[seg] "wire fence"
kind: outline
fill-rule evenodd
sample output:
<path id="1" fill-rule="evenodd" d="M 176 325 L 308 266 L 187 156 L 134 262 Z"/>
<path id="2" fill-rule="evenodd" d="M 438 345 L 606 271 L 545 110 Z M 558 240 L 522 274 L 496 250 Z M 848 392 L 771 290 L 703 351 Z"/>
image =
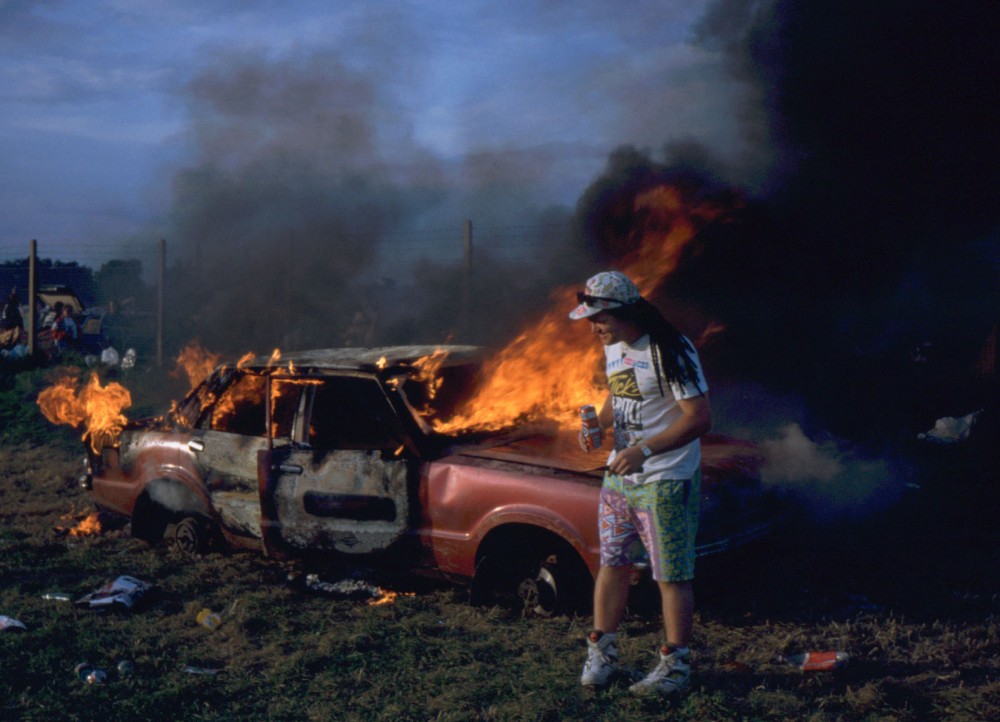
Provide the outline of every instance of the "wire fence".
<path id="1" fill-rule="evenodd" d="M 162 360 L 163 338 L 163 297 L 177 291 L 180 273 L 171 275 L 171 267 L 192 263 L 192 252 L 198 253 L 196 245 L 182 249 L 168 240 L 154 239 L 127 243 L 91 242 L 49 244 L 42 239 L 19 242 L 0 242 L 0 292 L 5 298 L 10 289 L 18 289 L 22 304 L 28 304 L 29 256 L 35 247 L 36 289 L 60 287 L 71 288 L 86 308 L 88 316 L 102 317 L 114 302 L 117 306 L 117 323 L 122 332 L 115 345 L 139 346 L 144 356 Z M 453 268 L 470 278 L 474 272 L 493 274 L 501 267 L 530 273 L 566 233 L 566 225 L 517 224 L 498 226 L 474 226 L 468 221 L 450 228 L 418 229 L 386 234 L 376 243 L 365 271 L 374 279 L 388 276 L 398 280 L 395 291 L 406 299 L 407 272 L 422 262 Z M 236 270 L 262 262 L 253 242 L 230 243 L 225 250 Z M 321 264 L 327 259 L 300 257 L 290 262 Z M 469 298 L 455 297 L 455 308 L 462 307 Z M 226 282 L 208 274 L 204 283 Z M 175 328 L 177 319 L 167 319 L 167 326 Z M 166 354 L 174 353 L 168 338 Z M 109 342 L 103 338 L 90 346 Z M 256 311 L 247 307 L 247 317 Z M 336 254 L 335 245 L 326 252 Z M 395 305 L 406 306 L 405 300 Z"/>
<path id="2" fill-rule="evenodd" d="M 37 242 L 37 257 L 69 266 L 73 263 L 97 273 L 106 263 L 124 260 L 137 260 L 148 275 L 157 266 L 160 239 L 152 238 L 147 241 L 113 242 L 98 242 L 86 240 L 49 243 L 42 237 Z M 533 261 L 553 246 L 553 237 L 565 235 L 566 227 L 561 224 L 513 224 L 500 226 L 475 226 L 474 243 L 477 251 L 485 251 L 493 256 L 512 263 Z M 394 263 L 412 263 L 423 260 L 441 263 L 462 260 L 464 252 L 462 227 L 454 227 L 398 231 L 384 235 L 378 242 L 378 251 L 382 256 L 389 255 Z M 0 240 L 0 266 L 28 258 L 31 239 L 20 241 Z M 252 244 L 236 240 L 231 243 L 231 252 L 237 256 Z M 168 238 L 168 249 L 176 248 Z"/>

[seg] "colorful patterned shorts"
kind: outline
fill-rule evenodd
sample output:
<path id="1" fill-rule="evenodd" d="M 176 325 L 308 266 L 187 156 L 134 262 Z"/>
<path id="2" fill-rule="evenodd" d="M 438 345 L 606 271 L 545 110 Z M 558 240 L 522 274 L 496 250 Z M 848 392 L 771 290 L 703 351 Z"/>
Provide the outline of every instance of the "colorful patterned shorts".
<path id="1" fill-rule="evenodd" d="M 701 474 L 699 470 L 691 480 L 664 479 L 643 484 L 626 484 L 622 476 L 606 473 L 601 493 L 599 512 L 600 560 L 602 566 L 616 567 L 634 564 L 644 552 L 648 553 L 653 578 L 658 581 L 686 581 L 694 579 L 695 541 L 700 512 Z"/>

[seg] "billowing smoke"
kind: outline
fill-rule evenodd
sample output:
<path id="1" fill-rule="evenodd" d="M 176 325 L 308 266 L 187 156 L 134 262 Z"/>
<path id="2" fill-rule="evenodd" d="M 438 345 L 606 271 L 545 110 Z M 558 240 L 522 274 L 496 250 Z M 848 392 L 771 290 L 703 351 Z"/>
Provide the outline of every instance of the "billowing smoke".
<path id="1" fill-rule="evenodd" d="M 174 180 L 174 202 L 166 234 L 180 246 L 170 282 L 172 316 L 185 320 L 178 334 L 203 337 L 208 345 L 225 353 L 268 352 L 298 331 L 312 335 L 318 343 L 332 343 L 355 310 L 365 310 L 352 282 L 377 254 L 376 240 L 406 212 L 406 198 L 385 170 L 380 171 L 373 126 L 374 88 L 365 78 L 340 65 L 336 57 L 318 56 L 270 62 L 256 56 L 222 57 L 186 89 L 192 116 L 189 143 L 196 155 L 194 164 L 179 171 Z"/>
<path id="2" fill-rule="evenodd" d="M 572 211 L 534 207 L 529 189 L 549 171 L 544 152 L 490 152 L 447 161 L 420 147 L 408 129 L 383 116 L 382 77 L 325 53 L 274 58 L 259 53 L 222 57 L 184 90 L 191 111 L 191 163 L 175 174 L 174 204 L 162 231 L 174 243 L 167 286 L 176 347 L 195 336 L 220 353 L 362 344 L 456 341 L 494 344 L 507 339 L 547 306 L 548 291 L 616 263 L 636 243 L 633 199 L 656 184 L 679 184 L 690 198 L 715 200 L 733 209 L 701 231 L 656 299 L 682 330 L 705 341 L 701 349 L 715 388 L 759 382 L 772 399 L 796 397 L 807 410 L 770 427 L 778 478 L 794 467 L 817 483 L 841 488 L 844 473 L 876 491 L 885 471 L 842 447 L 841 438 L 877 446 L 982 406 L 971 366 L 998 311 L 1000 148 L 994 137 L 1000 116 L 1000 96 L 994 90 L 1000 59 L 991 4 L 970 0 L 947 4 L 852 0 L 832 5 L 795 0 L 717 0 L 700 23 L 697 42 L 726 54 L 748 102 L 740 118 L 751 150 L 736 160 L 684 138 L 665 138 L 662 150 L 617 147 Z M 466 276 L 459 252 L 463 219 L 524 228 L 522 241 L 539 249 L 531 264 L 507 259 L 477 234 L 472 276 Z"/>
<path id="3" fill-rule="evenodd" d="M 778 392 L 797 392 L 837 435 L 879 444 L 895 434 L 927 428 L 938 416 L 959 416 L 977 408 L 987 390 L 974 374 L 977 355 L 998 315 L 1000 148 L 994 137 L 1000 105 L 992 80 L 1000 70 L 1000 47 L 994 41 L 995 12 L 987 3 L 931 4 L 850 2 L 827 5 L 795 0 L 718 0 L 699 24 L 699 43 L 727 52 L 734 76 L 746 84 L 745 134 L 757 149 L 741 163 L 722 163 L 709 148 L 673 140 L 658 154 L 621 147 L 580 203 L 590 248 L 605 258 L 615 258 L 627 233 L 631 197 L 650 183 L 679 180 L 701 195 L 737 194 L 745 199 L 742 208 L 704 230 L 664 289 L 664 304 L 686 330 L 696 332 L 710 320 L 723 329 L 703 351 L 718 375 L 742 381 L 763 381 Z"/>
<path id="4" fill-rule="evenodd" d="M 755 106 L 747 109 L 747 132 L 771 152 L 771 172 L 752 189 L 770 220 L 742 238 L 759 257 L 750 268 L 762 292 L 753 298 L 771 297 L 770 314 L 783 322 L 776 327 L 761 315 L 753 357 L 769 356 L 771 366 L 814 399 L 841 428 L 862 423 L 923 425 L 942 415 L 960 415 L 975 408 L 971 368 L 998 310 L 1000 147 L 993 131 L 1000 117 L 1000 99 L 993 80 L 1000 71 L 1000 46 L 995 42 L 996 8 L 976 0 L 942 3 L 877 2 L 813 3 L 802 0 L 719 0 L 701 23 L 701 41 L 729 52 L 734 74 L 748 83 Z M 934 352 L 914 365 L 914 350 L 928 341 Z"/>
<path id="5" fill-rule="evenodd" d="M 867 513 L 884 507 L 898 500 L 906 490 L 906 476 L 891 467 L 886 459 L 862 455 L 856 446 L 846 440 L 829 437 L 816 440 L 809 437 L 797 423 L 790 423 L 779 428 L 777 436 L 761 441 L 761 448 L 765 461 L 762 471 L 764 484 L 781 488 L 799 501 L 806 503 L 814 513 L 826 517 Z"/>
<path id="6" fill-rule="evenodd" d="M 582 199 L 579 211 L 591 251 L 612 260 L 627 242 L 631 199 L 650 183 L 681 182 L 697 195 L 742 196 L 742 207 L 704 230 L 689 248 L 682 266 L 664 287 L 660 304 L 683 330 L 696 335 L 712 325 L 718 330 L 701 349 L 707 367 L 715 371 L 715 389 L 759 383 L 755 404 L 730 389 L 717 414 L 729 431 L 752 430 L 767 452 L 769 482 L 809 493 L 821 508 L 864 508 L 897 498 L 907 472 L 873 456 L 933 426 L 935 418 L 967 414 L 995 397 L 995 372 L 976 375 L 978 355 L 998 317 L 1000 254 L 1000 145 L 994 137 L 1000 111 L 994 80 L 1000 70 L 1000 46 L 995 42 L 996 10 L 983 2 L 916 5 L 899 0 L 827 4 L 793 0 L 718 0 L 699 24 L 699 43 L 727 52 L 733 75 L 747 87 L 743 129 L 756 150 L 739 162 L 723 163 L 710 148 L 673 140 L 657 153 L 622 147 Z M 795 397 L 784 417 L 774 413 Z"/>
<path id="7" fill-rule="evenodd" d="M 184 89 L 192 121 L 187 139 L 195 159 L 173 177 L 174 202 L 162 233 L 172 240 L 168 288 L 172 344 L 179 347 L 195 337 L 217 352 L 234 355 L 330 346 L 447 341 L 489 343 L 512 333 L 526 309 L 539 306 L 552 286 L 550 272 L 565 278 L 579 269 L 579 255 L 562 252 L 570 242 L 571 218 L 569 211 L 533 207 L 525 189 L 544 166 L 537 157 L 480 154 L 460 162 L 446 162 L 421 149 L 394 119 L 383 117 L 378 77 L 343 65 L 334 53 L 322 53 L 276 59 L 250 54 L 222 57 Z M 462 251 L 464 218 L 524 227 L 518 242 L 541 249 L 528 268 L 496 254 L 474 236 L 472 276 L 467 276 Z"/>

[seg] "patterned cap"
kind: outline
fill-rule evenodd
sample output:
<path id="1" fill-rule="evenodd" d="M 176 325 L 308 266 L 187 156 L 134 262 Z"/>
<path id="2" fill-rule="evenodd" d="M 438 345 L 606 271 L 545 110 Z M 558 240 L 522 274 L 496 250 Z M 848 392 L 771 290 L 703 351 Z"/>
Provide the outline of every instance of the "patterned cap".
<path id="1" fill-rule="evenodd" d="M 639 289 L 627 276 L 620 272 L 614 271 L 599 273 L 586 281 L 586 291 L 577 293 L 577 298 L 580 304 L 570 312 L 569 318 L 574 320 L 586 318 L 608 309 L 617 308 L 633 304 L 640 300 L 641 296 Z"/>

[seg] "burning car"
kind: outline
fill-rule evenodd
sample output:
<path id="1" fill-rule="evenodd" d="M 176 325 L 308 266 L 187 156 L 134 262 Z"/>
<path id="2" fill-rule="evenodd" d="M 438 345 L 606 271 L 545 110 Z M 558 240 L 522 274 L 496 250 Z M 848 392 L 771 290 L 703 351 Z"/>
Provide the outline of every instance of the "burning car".
<path id="1" fill-rule="evenodd" d="M 482 359 L 478 348 L 413 346 L 371 349 L 333 349 L 292 354 L 281 359 L 259 357 L 240 364 L 218 366 L 165 417 L 127 423 L 114 443 L 88 447 L 88 470 L 82 481 L 98 505 L 131 517 L 132 534 L 151 542 L 171 538 L 182 553 L 195 556 L 213 543 L 257 549 L 274 556 L 315 553 L 350 562 L 399 566 L 470 584 L 475 600 L 520 599 L 528 611 L 545 616 L 587 604 L 598 565 L 598 498 L 606 454 L 580 451 L 574 431 L 542 421 L 489 430 L 451 429 L 447 424 L 481 379 Z M 703 516 L 696 550 L 701 556 L 723 552 L 767 533 L 773 518 L 759 485 L 757 449 L 748 443 L 711 434 L 703 440 Z M 425 361 L 436 358 L 431 375 Z"/>

